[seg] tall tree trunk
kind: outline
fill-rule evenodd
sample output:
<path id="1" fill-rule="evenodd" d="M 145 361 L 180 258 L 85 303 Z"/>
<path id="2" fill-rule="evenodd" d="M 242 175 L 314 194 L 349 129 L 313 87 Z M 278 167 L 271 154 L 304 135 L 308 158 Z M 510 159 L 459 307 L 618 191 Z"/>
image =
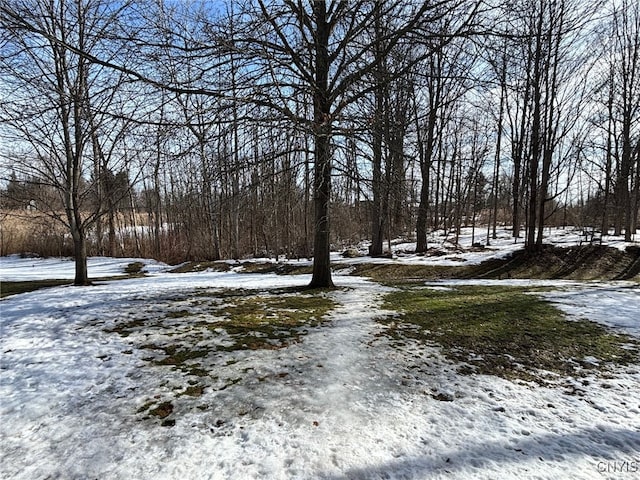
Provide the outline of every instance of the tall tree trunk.
<path id="1" fill-rule="evenodd" d="M 556 139 L 556 101 L 558 90 L 558 69 L 560 62 L 560 33 L 563 29 L 565 11 L 563 3 L 559 1 L 559 5 L 553 4 L 550 11 L 551 23 L 546 40 L 548 51 L 546 58 L 546 73 L 544 77 L 546 94 L 545 109 L 546 107 L 543 138 L 542 166 L 538 213 L 538 229 L 536 243 L 536 248 L 540 249 L 542 245 L 544 228 L 546 221 L 546 203 L 551 199 L 548 199 L 551 169 Z"/>
<path id="2" fill-rule="evenodd" d="M 636 173 L 635 178 L 633 192 L 633 204 L 631 212 L 631 234 L 635 236 L 635 233 L 638 228 L 638 224 L 640 212 L 640 138 L 637 145 L 635 149 L 635 160 L 636 158 L 635 173 Z"/>
<path id="3" fill-rule="evenodd" d="M 420 156 L 421 186 L 418 213 L 416 223 L 416 253 L 425 253 L 428 247 L 427 242 L 427 231 L 430 185 L 430 173 L 434 150 L 435 132 L 437 117 L 437 112 L 433 105 L 429 112 L 427 130 L 427 137 L 424 142 L 424 145 L 419 145 L 420 151 Z"/>
<path id="4" fill-rule="evenodd" d="M 315 54 L 314 116 L 313 121 L 313 130 L 315 143 L 314 188 L 314 217 L 315 221 L 314 242 L 314 258 L 312 276 L 310 287 L 315 288 L 333 287 L 330 262 L 329 209 L 331 186 L 331 101 L 328 88 L 329 60 L 328 47 L 329 43 L 330 29 L 327 19 L 327 6 L 324 0 L 313 2 L 313 10 L 316 23 Z"/>
<path id="5" fill-rule="evenodd" d="M 330 260 L 329 213 L 331 171 L 330 146 L 330 125 L 320 126 L 319 132 L 327 132 L 325 136 L 321 133 L 316 135 L 314 176 L 314 216 L 315 220 L 314 241 L 314 257 L 312 278 L 310 286 L 314 288 L 319 287 L 333 287 L 331 273 Z"/>
<path id="6" fill-rule="evenodd" d="M 109 244 L 108 255 L 112 257 L 117 256 L 116 226 L 115 225 L 115 208 L 111 199 L 109 199 L 108 222 L 108 246 Z"/>
<path id="7" fill-rule="evenodd" d="M 533 108 L 531 142 L 531 149 L 529 157 L 528 179 L 529 185 L 528 219 L 527 228 L 527 233 L 525 246 L 529 251 L 533 251 L 537 249 L 536 238 L 536 231 L 539 193 L 538 176 L 539 164 L 542 152 L 542 84 L 542 42 L 543 12 L 540 12 L 537 21 L 537 26 L 535 40 L 535 49 L 533 79 Z"/>
<path id="8" fill-rule="evenodd" d="M 522 109 L 518 135 L 515 143 L 513 155 L 513 161 L 514 165 L 513 170 L 512 195 L 513 206 L 512 211 L 512 235 L 515 239 L 520 238 L 521 210 L 522 191 L 522 169 L 525 152 L 525 146 L 528 138 L 527 129 L 529 126 L 528 118 L 529 114 L 529 106 L 531 91 L 531 81 L 528 74 L 524 88 L 524 95 L 522 103 Z M 527 64 L 527 70 L 531 70 L 532 56 L 529 52 Z"/>
<path id="9" fill-rule="evenodd" d="M 443 181 L 443 173 L 445 168 L 443 164 L 444 162 L 444 156 L 442 152 L 442 135 L 440 135 L 439 144 L 439 150 L 437 158 L 435 176 L 435 191 L 433 197 L 434 202 L 432 210 L 433 215 L 432 224 L 432 229 L 437 230 L 441 224 L 441 218 L 444 218 L 444 210 L 442 207 L 440 199 L 444 188 Z"/>
<path id="10" fill-rule="evenodd" d="M 383 155 L 381 118 L 382 112 L 382 108 L 377 105 L 381 99 L 381 94 L 376 90 L 376 111 L 375 115 L 372 148 L 372 158 L 373 162 L 372 183 L 371 220 L 371 233 L 372 239 L 369 254 L 372 256 L 380 256 L 383 251 L 384 225 L 384 216 L 382 210 L 383 185 L 382 170 L 382 159 Z"/>
<path id="11" fill-rule="evenodd" d="M 631 178 L 632 166 L 631 152 L 632 148 L 631 143 L 630 122 L 625 120 L 623 127 L 623 146 L 621 166 L 621 176 L 620 181 L 621 185 L 620 194 L 621 194 L 620 203 L 623 210 L 623 215 L 624 235 L 625 241 L 630 242 L 632 237 L 632 217 L 636 215 L 636 212 L 632 212 L 632 202 L 630 186 L 629 186 Z"/>
<path id="12" fill-rule="evenodd" d="M 424 175 L 420 190 L 419 204 L 417 213 L 416 228 L 416 253 L 425 253 L 428 248 L 427 233 L 429 194 L 429 184 L 423 179 L 428 178 L 428 174 Z"/>
<path id="13" fill-rule="evenodd" d="M 371 226 L 371 242 L 369 253 L 372 257 L 381 256 L 383 252 L 383 242 L 386 216 L 383 207 L 385 192 L 383 186 L 382 166 L 383 156 L 383 125 L 385 88 L 384 81 L 384 61 L 382 57 L 382 19 L 380 14 L 382 2 L 376 2 L 374 7 L 378 13 L 375 15 L 374 36 L 375 34 L 374 50 L 376 65 L 374 77 L 376 83 L 374 95 L 375 101 L 372 130 L 372 160 L 373 164 L 372 179 Z"/>

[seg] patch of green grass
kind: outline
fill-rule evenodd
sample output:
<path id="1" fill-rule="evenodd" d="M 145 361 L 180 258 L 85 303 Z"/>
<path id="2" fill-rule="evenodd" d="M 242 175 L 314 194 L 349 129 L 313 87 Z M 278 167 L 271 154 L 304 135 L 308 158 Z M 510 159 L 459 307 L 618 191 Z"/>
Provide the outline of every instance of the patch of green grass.
<path id="1" fill-rule="evenodd" d="M 156 362 L 159 365 L 169 365 L 182 366 L 190 360 L 205 357 L 209 354 L 209 349 L 191 349 L 187 347 L 174 345 L 167 345 L 160 348 L 165 352 L 166 357 Z"/>
<path id="2" fill-rule="evenodd" d="M 137 318 L 125 322 L 119 323 L 115 327 L 108 329 L 104 329 L 108 333 L 117 333 L 124 337 L 128 337 L 134 330 L 148 325 L 148 319 L 144 318 Z"/>
<path id="3" fill-rule="evenodd" d="M 227 372 L 229 366 L 240 361 L 234 354 L 220 356 L 220 352 L 229 352 L 252 349 L 280 349 L 298 341 L 310 328 L 323 322 L 335 304 L 326 291 L 300 288 L 277 288 L 260 291 L 233 289 L 203 289 L 169 299 L 164 298 L 153 309 L 121 316 L 105 331 L 129 337 L 130 345 L 142 350 L 149 350 L 152 354 L 140 358 L 155 368 L 169 368 L 182 375 L 186 386 L 173 388 L 173 402 L 148 401 L 137 410 L 143 420 L 160 419 L 162 427 L 175 425 L 174 403 L 182 408 L 210 408 L 193 404 L 197 398 L 205 396 L 207 389 L 225 390 L 242 381 L 242 377 L 228 378 L 220 383 L 218 375 Z"/>
<path id="4" fill-rule="evenodd" d="M 284 297 L 269 295 L 260 295 L 247 298 L 238 299 L 234 304 L 228 305 L 221 309 L 221 313 L 227 317 L 232 325 L 239 327 L 252 327 L 267 324 L 279 327 L 286 327 L 297 326 L 303 323 L 314 324 L 333 307 L 333 303 L 329 298 L 322 296 L 301 295 Z"/>
<path id="5" fill-rule="evenodd" d="M 212 289 L 206 288 L 197 288 L 193 296 L 208 298 L 219 299 L 235 298 L 240 297 L 245 297 L 255 295 L 255 290 L 246 289 L 240 288 L 225 288 L 221 289 L 217 288 Z"/>
<path id="6" fill-rule="evenodd" d="M 176 299 L 184 309 L 171 311 L 172 302 L 165 303 L 165 307 L 153 312 L 146 312 L 144 318 L 124 318 L 105 331 L 127 337 L 135 333 L 140 339 L 149 333 L 163 337 L 150 343 L 140 343 L 137 348 L 158 352 L 142 359 L 155 365 L 170 366 L 190 376 L 203 378 L 211 376 L 207 358 L 215 351 L 226 351 L 266 349 L 279 349 L 298 341 L 310 328 L 324 321 L 327 314 L 335 305 L 325 291 L 294 288 L 277 288 L 263 291 L 257 295 L 255 291 L 226 289 L 197 291 L 193 296 L 181 297 Z"/>
<path id="7" fill-rule="evenodd" d="M 225 321 L 211 324 L 210 328 L 224 328 L 234 341 L 234 344 L 225 348 L 227 350 L 250 349 L 257 349 L 264 348 L 269 349 L 282 348 L 298 340 L 302 334 L 301 327 L 309 327 L 318 325 L 323 321 L 325 316 L 334 306 L 334 302 L 326 296 L 321 294 L 309 295 L 275 295 L 260 295 L 249 297 L 237 298 L 233 304 L 225 305 L 219 312 L 225 317 Z"/>
<path id="8" fill-rule="evenodd" d="M 133 320 L 124 323 L 108 331 L 116 331 L 125 336 L 132 332 L 134 328 L 141 329 L 146 324 L 171 332 L 165 334 L 180 337 L 188 334 L 201 340 L 224 331 L 230 336 L 233 343 L 225 346 L 217 346 L 217 350 L 228 351 L 244 349 L 267 349 L 282 348 L 293 342 L 298 341 L 305 328 L 316 326 L 323 321 L 327 313 L 335 306 L 325 290 L 310 290 L 306 288 L 292 287 L 266 290 L 256 294 L 255 290 L 235 289 L 212 290 L 206 289 L 197 290 L 191 299 L 191 305 L 198 306 L 197 310 L 184 309 L 166 312 L 163 316 L 168 319 L 179 319 L 190 317 L 188 321 L 179 324 L 180 329 L 176 331 L 176 323 L 151 325 L 151 319 Z M 215 318 L 204 320 L 198 315 L 211 315 Z M 165 349 L 165 345 L 159 344 L 152 347 L 160 350 Z M 182 298 L 181 305 L 189 298 Z"/>
<path id="9" fill-rule="evenodd" d="M 545 300 L 516 287 L 495 287 L 461 286 L 450 292 L 425 288 L 403 288 L 387 295 L 384 308 L 400 311 L 400 316 L 386 318 L 382 320 L 389 328 L 389 334 L 400 341 L 406 336 L 441 345 L 446 356 L 456 361 L 467 362 L 463 370 L 529 380 L 540 380 L 539 372 L 544 370 L 563 375 L 574 375 L 582 368 L 594 367 L 584 361 L 585 357 L 596 357 L 601 364 L 625 364 L 640 361 L 637 341 L 631 337 L 617 334 L 594 322 L 567 320 L 561 311 Z"/>

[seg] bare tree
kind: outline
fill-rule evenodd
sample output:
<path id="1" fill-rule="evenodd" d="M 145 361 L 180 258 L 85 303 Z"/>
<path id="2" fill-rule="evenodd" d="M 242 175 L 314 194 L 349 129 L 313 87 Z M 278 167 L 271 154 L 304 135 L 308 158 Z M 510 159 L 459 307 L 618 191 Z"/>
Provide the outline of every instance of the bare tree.
<path id="1" fill-rule="evenodd" d="M 509 84 L 505 105 L 510 127 L 510 137 L 513 165 L 512 195 L 513 199 L 513 236 L 518 238 L 521 226 L 521 209 L 525 209 L 526 233 L 525 245 L 532 251 L 542 247 L 544 225 L 556 198 L 566 190 L 557 187 L 560 177 L 568 175 L 567 168 L 581 143 L 572 140 L 571 133 L 581 119 L 586 99 L 586 81 L 578 82 L 577 78 L 585 78 L 592 64 L 589 60 L 589 38 L 586 27 L 592 19 L 590 6 L 573 0 L 555 0 L 544 4 L 518 3 L 510 4 L 504 14 L 512 31 L 507 48 L 510 53 L 506 79 Z"/>
<path id="2" fill-rule="evenodd" d="M 413 5 L 398 1 L 378 2 L 363 0 L 355 2 L 333 1 L 316 1 L 306 5 L 302 1 L 272 2 L 261 0 L 249 13 L 255 19 L 234 43 L 236 48 L 253 53 L 247 58 L 253 70 L 259 73 L 261 80 L 253 95 L 252 101 L 266 105 L 298 124 L 308 128 L 314 139 L 314 263 L 311 287 L 326 287 L 332 285 L 329 255 L 330 250 L 329 207 L 331 196 L 332 156 L 332 140 L 340 128 L 340 119 L 346 108 L 359 101 L 378 87 L 364 80 L 380 68 L 382 60 L 401 43 L 422 35 L 429 35 L 430 22 L 454 13 L 463 14 L 461 22 L 464 26 L 476 11 L 465 1 L 453 1 L 435 6 L 428 2 Z M 311 118 L 296 116 L 285 99 L 292 95 L 305 95 L 314 106 Z M 375 24 L 377 18 L 383 18 L 393 26 L 379 36 L 371 36 L 369 26 Z M 377 45 L 378 51 L 373 57 L 369 54 L 375 51 Z M 405 74 L 401 69 L 395 75 Z"/>
<path id="3" fill-rule="evenodd" d="M 638 207 L 634 211 L 633 190 L 634 157 L 639 155 L 637 145 L 640 141 L 640 131 L 637 127 L 640 116 L 640 7 L 637 3 L 624 0 L 619 6 L 615 6 L 612 15 L 612 55 L 610 68 L 611 80 L 610 84 L 611 98 L 610 112 L 613 132 L 613 152 L 617 160 L 614 189 L 615 206 L 615 233 L 619 235 L 624 230 L 625 240 L 630 242 Z"/>
<path id="4" fill-rule="evenodd" d="M 389 24 L 382 15 L 378 14 L 375 19 L 373 35 L 375 36 L 373 55 L 377 66 L 371 77 L 375 87 L 373 95 L 371 112 L 365 115 L 370 121 L 372 176 L 371 174 L 371 243 L 369 252 L 371 256 L 379 256 L 383 254 L 383 243 L 385 235 L 390 243 L 392 236 L 399 234 L 404 200 L 406 164 L 406 153 L 405 142 L 413 117 L 412 109 L 415 105 L 412 96 L 416 82 L 414 70 L 411 65 L 416 63 L 413 58 L 419 50 L 416 46 L 400 45 L 383 57 L 385 30 L 389 29 Z M 383 9 L 383 1 L 376 4 L 377 9 Z"/>
<path id="5" fill-rule="evenodd" d="M 2 79 L 6 94 L 1 105 L 1 113 L 4 126 L 3 134 L 15 141 L 14 145 L 21 153 L 11 155 L 23 175 L 54 188 L 58 195 L 64 212 L 50 208 L 49 213 L 68 227 L 73 243 L 76 266 L 74 283 L 81 286 L 89 283 L 86 260 L 88 230 L 104 212 L 103 203 L 95 205 L 96 191 L 122 137 L 122 128 L 108 116 L 108 109 L 122 108 L 122 100 L 115 92 L 122 78 L 91 63 L 88 58 L 66 47 L 71 44 L 79 51 L 110 55 L 103 42 L 118 15 L 117 6 L 98 0 L 61 0 L 54 2 L 39 0 L 6 0 L 0 9 L 0 18 L 4 47 L 1 65 Z M 24 29 L 25 23 L 37 27 L 33 29 Z M 91 171 L 96 165 L 97 171 L 92 180 Z"/>

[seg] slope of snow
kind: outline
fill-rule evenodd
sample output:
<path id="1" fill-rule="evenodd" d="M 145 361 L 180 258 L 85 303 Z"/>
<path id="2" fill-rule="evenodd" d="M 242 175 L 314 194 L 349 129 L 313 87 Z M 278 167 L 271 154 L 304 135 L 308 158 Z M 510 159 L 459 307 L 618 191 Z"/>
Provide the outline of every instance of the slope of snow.
<path id="1" fill-rule="evenodd" d="M 284 479 L 561 479 L 637 478 L 640 443 L 640 371 L 637 366 L 622 368 L 606 378 L 566 379 L 549 388 L 480 375 L 464 376 L 435 349 L 407 340 L 402 347 L 392 346 L 376 320 L 385 288 L 361 278 L 341 276 L 337 282 L 346 288 L 330 293 L 338 304 L 328 325 L 314 328 L 299 342 L 278 350 L 252 350 L 224 353 L 210 359 L 216 377 L 198 398 L 175 395 L 186 386 L 186 375 L 170 366 L 152 365 L 143 359 L 149 352 L 134 347 L 139 339 L 106 332 L 113 321 L 157 306 L 159 310 L 190 296 L 196 288 L 230 288 L 259 289 L 307 284 L 309 277 L 204 272 L 195 274 L 158 273 L 151 277 L 117 281 L 91 287 L 60 287 L 12 296 L 0 302 L 0 476 L 4 479 Z M 639 292 L 625 284 L 573 284 L 559 283 L 555 301 L 585 317 L 633 318 Z M 167 428 L 137 412 L 148 401 L 173 400 L 175 425 Z"/>
<path id="2" fill-rule="evenodd" d="M 367 256 L 369 242 L 363 242 L 357 249 L 362 257 L 344 259 L 336 252 L 331 259 L 336 263 L 411 263 L 448 266 L 477 264 L 487 260 L 503 258 L 524 247 L 524 239 L 513 239 L 511 229 L 505 228 L 497 230 L 497 239 L 489 238 L 488 243 L 486 228 L 473 230 L 469 227 L 464 227 L 456 240 L 455 236 L 441 231 L 432 232 L 428 238 L 428 247 L 431 251 L 426 255 L 417 255 L 413 253 L 416 247 L 415 242 L 393 241 L 391 247 L 393 258 L 371 258 Z M 584 245 L 589 243 L 588 238 L 584 235 L 583 230 L 571 227 L 545 229 L 544 242 L 560 246 Z M 622 236 L 604 235 L 601 240 L 601 244 L 622 250 L 631 245 L 637 245 L 640 238 L 640 229 L 636 234 L 632 236 L 635 242 L 625 242 Z M 386 242 L 383 247 L 388 251 L 388 246 Z"/>

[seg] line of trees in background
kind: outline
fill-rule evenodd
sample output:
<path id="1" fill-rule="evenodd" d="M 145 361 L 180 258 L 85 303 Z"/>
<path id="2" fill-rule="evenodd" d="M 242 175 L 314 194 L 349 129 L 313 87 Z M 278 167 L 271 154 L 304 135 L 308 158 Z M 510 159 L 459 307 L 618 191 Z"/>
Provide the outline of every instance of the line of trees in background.
<path id="1" fill-rule="evenodd" d="M 542 248 L 544 226 L 566 224 L 594 227 L 633 239 L 640 207 L 640 4 L 630 0 L 551 0 L 547 2 L 458 0 L 416 2 L 403 0 L 314 1 L 294 0 L 167 1 L 163 0 L 4 0 L 0 6 L 0 112 L 2 215 L 50 218 L 64 226 L 68 240 L 49 253 L 72 253 L 76 258 L 76 284 L 87 284 L 86 254 L 147 256 L 171 262 L 262 256 L 314 257 L 313 286 L 331 286 L 329 250 L 368 239 L 371 255 L 385 255 L 385 242 L 398 237 L 415 238 L 417 252 L 428 252 L 428 232 L 442 228 L 456 236 L 464 225 L 478 225 L 478 242 L 491 243 L 498 225 L 510 225 L 530 252 Z M 11 235 L 3 226 L 3 253 L 12 253 L 6 241 Z"/>

